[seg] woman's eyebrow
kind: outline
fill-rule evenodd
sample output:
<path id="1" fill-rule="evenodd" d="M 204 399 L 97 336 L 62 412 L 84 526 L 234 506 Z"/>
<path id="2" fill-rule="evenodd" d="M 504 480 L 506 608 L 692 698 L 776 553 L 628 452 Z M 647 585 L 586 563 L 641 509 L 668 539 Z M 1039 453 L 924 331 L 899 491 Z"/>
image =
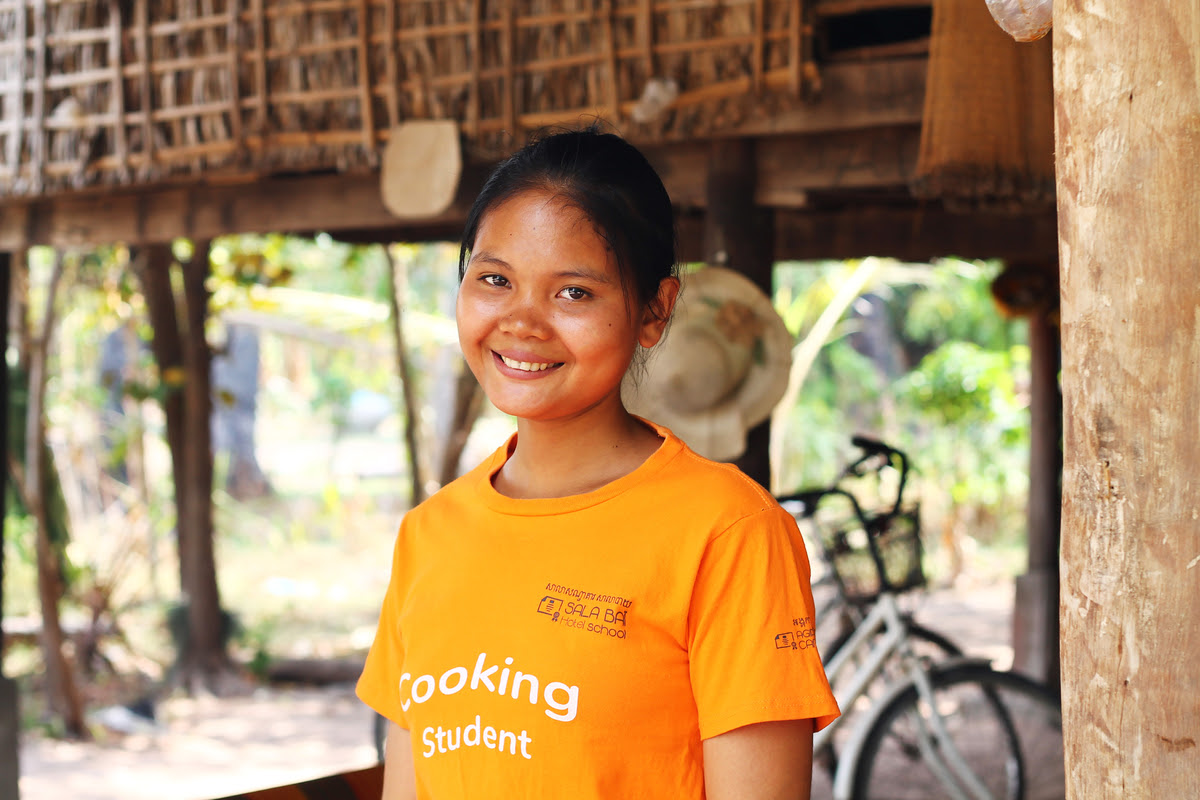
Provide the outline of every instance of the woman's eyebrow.
<path id="1" fill-rule="evenodd" d="M 478 261 L 496 265 L 508 266 L 508 262 L 498 256 L 486 251 L 479 251 L 471 254 L 468 262 L 468 266 Z"/>
<path id="2" fill-rule="evenodd" d="M 556 273 L 556 277 L 563 279 L 578 279 L 601 284 L 610 284 L 613 282 L 610 276 L 603 272 L 582 267 L 577 267 L 564 270 Z"/>

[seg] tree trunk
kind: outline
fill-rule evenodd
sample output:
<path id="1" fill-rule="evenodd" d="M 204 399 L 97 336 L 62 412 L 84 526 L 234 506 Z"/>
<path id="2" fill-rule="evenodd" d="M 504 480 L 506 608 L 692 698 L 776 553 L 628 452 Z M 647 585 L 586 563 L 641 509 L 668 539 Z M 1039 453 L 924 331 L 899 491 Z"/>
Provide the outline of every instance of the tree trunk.
<path id="1" fill-rule="evenodd" d="M 47 288 L 40 336 L 30 338 L 27 418 L 26 423 L 24 477 L 19 483 L 26 505 L 32 513 L 36 524 L 37 583 L 42 615 L 42 648 L 49 708 L 61 717 L 65 731 L 69 736 L 87 738 L 82 701 L 71 665 L 63 650 L 64 638 L 59 616 L 59 603 L 63 595 L 62 568 L 57 551 L 51 540 L 45 476 L 45 396 L 48 354 L 55 320 L 55 301 L 63 270 L 62 254 L 56 254 L 50 282 Z"/>
<path id="2" fill-rule="evenodd" d="M 188 610 L 188 646 L 183 654 L 180 679 L 187 685 L 219 690 L 222 678 L 231 665 L 226 648 L 229 629 L 221 608 L 216 572 L 212 504 L 213 476 L 213 456 L 211 440 L 211 352 L 205 336 L 209 296 L 206 284 L 209 273 L 209 241 L 196 241 L 193 257 L 183 268 L 185 334 L 181 337 L 185 370 L 183 443 L 185 472 L 176 478 L 177 497 L 186 501 L 180 504 L 181 522 L 181 573 Z"/>
<path id="3" fill-rule="evenodd" d="M 482 411 L 484 394 L 478 382 L 464 359 L 460 359 L 460 371 L 456 381 L 454 399 L 454 412 L 448 430 L 442 453 L 439 474 L 440 485 L 446 485 L 457 477 L 461 457 L 475 423 Z"/>
<path id="4" fill-rule="evenodd" d="M 418 424 L 420 412 L 415 394 L 408 358 L 408 352 L 403 327 L 403 305 L 401 298 L 407 294 L 407 283 L 406 264 L 403 259 L 389 255 L 390 260 L 389 279 L 389 295 L 397 371 L 401 385 L 402 401 L 405 417 L 405 442 L 411 480 L 410 506 L 414 507 L 426 497 L 421 475 Z"/>
<path id="5" fill-rule="evenodd" d="M 1200 2 L 1089 5 L 1061 0 L 1054 7 L 1055 80 L 1065 416 L 1061 619 L 1063 703 L 1069 799 L 1080 800 L 1196 797 L 1200 783 L 1200 557 L 1200 502 L 1197 498 L 1200 450 L 1196 411 L 1200 406 L 1200 194 Z"/>
<path id="6" fill-rule="evenodd" d="M 164 391 L 160 397 L 165 420 L 166 437 L 175 481 L 176 521 L 175 527 L 177 551 L 182 555 L 181 525 L 183 516 L 179 494 L 179 478 L 186 473 L 184 445 L 184 396 L 182 391 L 183 359 L 182 340 L 176 309 L 176 303 L 170 275 L 174 257 L 168 244 L 147 245 L 131 262 L 140 282 L 152 331 L 151 348 Z M 185 587 L 182 557 L 180 563 L 180 587 Z"/>
<path id="7" fill-rule="evenodd" d="M 154 332 L 153 350 L 166 391 L 163 400 L 174 479 L 181 590 L 185 608 L 176 635 L 180 650 L 172 679 L 194 692 L 201 689 L 220 692 L 232 666 L 226 648 L 230 630 L 228 617 L 221 609 L 215 562 L 212 504 L 213 464 L 211 441 L 211 352 L 204 334 L 209 302 L 205 282 L 209 274 L 208 241 L 196 242 L 192 259 L 183 269 L 182 297 L 178 298 L 172 288 L 170 274 L 173 257 L 168 246 L 146 247 L 139 271 Z"/>

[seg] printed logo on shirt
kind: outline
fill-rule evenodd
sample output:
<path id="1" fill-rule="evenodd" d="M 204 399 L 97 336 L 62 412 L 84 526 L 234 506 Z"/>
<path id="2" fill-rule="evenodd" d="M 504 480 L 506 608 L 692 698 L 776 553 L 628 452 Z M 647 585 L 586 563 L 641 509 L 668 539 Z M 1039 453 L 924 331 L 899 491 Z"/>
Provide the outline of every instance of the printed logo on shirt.
<path id="1" fill-rule="evenodd" d="M 548 617 L 548 621 L 560 625 L 569 630 L 620 641 L 625 640 L 629 634 L 627 627 L 629 610 L 634 602 L 621 596 L 583 590 L 555 583 L 547 583 L 542 591 L 551 592 L 538 599 L 537 613 Z"/>
<path id="2" fill-rule="evenodd" d="M 806 617 L 792 619 L 792 623 L 794 627 L 793 631 L 788 631 L 777 634 L 774 638 L 775 648 L 781 650 L 802 650 L 816 646 L 815 631 L 811 623 L 811 618 Z"/>
<path id="3" fill-rule="evenodd" d="M 539 602 L 538 609 L 538 613 L 553 616 L 555 621 L 558 619 L 563 602 L 561 598 L 547 595 Z"/>

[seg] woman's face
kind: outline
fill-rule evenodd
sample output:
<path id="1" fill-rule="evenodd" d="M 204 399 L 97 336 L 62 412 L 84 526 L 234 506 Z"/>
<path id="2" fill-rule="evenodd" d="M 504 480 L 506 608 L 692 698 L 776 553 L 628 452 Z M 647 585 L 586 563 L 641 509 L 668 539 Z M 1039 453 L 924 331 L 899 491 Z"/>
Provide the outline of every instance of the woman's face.
<path id="1" fill-rule="evenodd" d="M 546 190 L 531 190 L 512 197 L 487 212 L 479 227 L 459 291 L 456 312 L 460 344 L 467 362 L 492 403 L 502 411 L 524 420 L 561 421 L 579 418 L 620 404 L 620 384 L 637 345 L 652 346 L 661 337 L 664 324 L 646 309 L 638 308 L 627 294 L 612 251 L 582 212 Z"/>

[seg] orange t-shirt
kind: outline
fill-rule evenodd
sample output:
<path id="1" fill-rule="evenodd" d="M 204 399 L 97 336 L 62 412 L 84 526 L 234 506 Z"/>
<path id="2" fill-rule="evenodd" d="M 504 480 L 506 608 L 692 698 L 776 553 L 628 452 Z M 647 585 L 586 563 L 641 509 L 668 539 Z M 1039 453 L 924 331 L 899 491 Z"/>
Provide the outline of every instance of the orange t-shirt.
<path id="1" fill-rule="evenodd" d="M 356 691 L 364 702 L 410 732 L 420 798 L 568 797 L 573 798 L 704 798 L 701 740 L 753 723 L 813 717 L 821 728 L 838 715 L 815 645 L 808 561 L 795 521 L 762 488 L 734 468 L 703 459 L 663 428 L 664 444 L 637 470 L 591 493 L 563 498 L 520 500 L 499 495 L 490 481 L 509 455 L 511 444 L 404 516 L 395 547 L 393 569 L 376 636 Z"/>

